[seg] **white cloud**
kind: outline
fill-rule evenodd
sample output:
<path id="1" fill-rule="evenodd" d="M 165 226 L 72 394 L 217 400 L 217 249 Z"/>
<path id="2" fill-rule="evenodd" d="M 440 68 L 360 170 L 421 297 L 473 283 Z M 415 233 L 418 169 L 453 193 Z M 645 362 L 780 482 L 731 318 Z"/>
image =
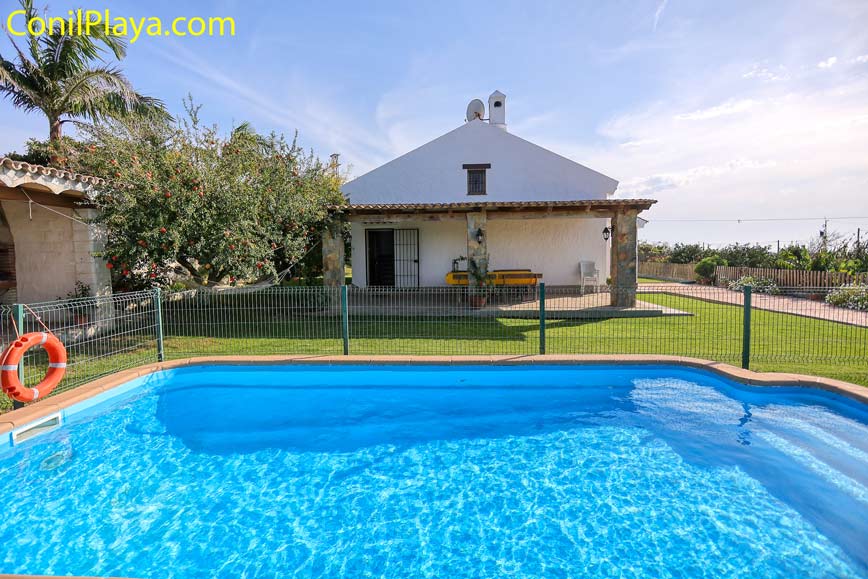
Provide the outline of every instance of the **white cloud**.
<path id="1" fill-rule="evenodd" d="M 620 147 L 627 149 L 631 148 L 644 147 L 660 143 L 663 142 L 659 139 L 642 139 L 640 140 L 635 140 L 627 141 L 620 143 Z"/>
<path id="2" fill-rule="evenodd" d="M 154 53 L 170 62 L 174 66 L 199 78 L 212 88 L 216 88 L 237 102 L 254 123 L 257 117 L 264 119 L 290 134 L 298 129 L 303 139 L 315 141 L 322 149 L 316 151 L 322 158 L 333 152 L 341 152 L 343 165 L 368 170 L 390 159 L 393 152 L 387 147 L 381 136 L 363 126 L 312 89 L 294 91 L 295 95 L 283 93 L 280 97 L 271 96 L 271 92 L 280 92 L 273 84 L 256 85 L 251 78 L 242 78 L 223 71 L 176 42 L 170 50 L 153 46 L 149 47 Z"/>
<path id="3" fill-rule="evenodd" d="M 747 79 L 756 79 L 769 82 L 788 80 L 790 77 L 784 66 L 779 66 L 775 69 L 771 69 L 765 66 L 758 64 L 754 64 L 747 72 L 742 75 L 742 78 Z"/>
<path id="4" fill-rule="evenodd" d="M 818 63 L 817 67 L 821 69 L 828 69 L 832 67 L 836 64 L 838 60 L 836 56 L 832 56 Z"/>
<path id="5" fill-rule="evenodd" d="M 752 224 L 664 223 L 654 224 L 655 219 L 737 219 L 755 217 L 820 217 L 827 215 L 868 215 L 868 197 L 861 193 L 868 184 L 868 131 L 863 130 L 868 119 L 868 79 L 854 76 L 847 84 L 819 87 L 813 82 L 796 87 L 779 83 L 762 83 L 750 94 L 734 95 L 723 104 L 686 114 L 703 122 L 683 122 L 685 105 L 679 102 L 660 102 L 617 116 L 598 128 L 601 136 L 610 143 L 592 147 L 542 140 L 541 144 L 619 180 L 618 196 L 658 198 L 659 202 L 646 216 L 652 221 L 643 231 L 643 238 L 676 241 L 705 241 L 714 243 L 803 239 L 816 233 L 813 221 Z M 685 101 L 696 102 L 708 97 L 705 91 L 721 92 L 698 84 L 680 94 Z"/>
<path id="6" fill-rule="evenodd" d="M 743 158 L 736 158 L 722 164 L 713 166 L 704 165 L 673 172 L 653 175 L 649 177 L 634 179 L 621 183 L 618 189 L 619 196 L 636 198 L 653 196 L 672 189 L 684 188 L 696 183 L 707 182 L 718 177 L 745 170 L 772 168 L 778 164 L 774 161 L 760 161 Z"/>
<path id="7" fill-rule="evenodd" d="M 668 0 L 660 0 L 655 11 L 653 25 L 653 30 L 657 31 L 658 24 L 667 6 Z"/>
<path id="8" fill-rule="evenodd" d="M 864 64 L 868 63 L 868 54 L 864 54 L 866 55 L 861 55 L 854 58 L 854 63 Z"/>
<path id="9" fill-rule="evenodd" d="M 715 118 L 744 112 L 753 107 L 757 103 L 750 99 L 745 99 L 737 100 L 731 99 L 719 105 L 686 113 L 676 114 L 675 117 L 678 120 L 687 120 L 691 121 L 698 120 L 706 120 Z"/>

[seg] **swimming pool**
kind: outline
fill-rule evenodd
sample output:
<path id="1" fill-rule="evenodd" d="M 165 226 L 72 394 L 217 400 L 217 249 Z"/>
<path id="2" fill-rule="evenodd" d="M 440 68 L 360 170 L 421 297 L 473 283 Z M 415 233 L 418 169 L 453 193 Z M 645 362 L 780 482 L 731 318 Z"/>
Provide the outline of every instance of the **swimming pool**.
<path id="1" fill-rule="evenodd" d="M 867 577 L 868 571 L 868 412 L 864 405 L 814 389 L 746 387 L 704 371 L 667 366 L 193 366 L 151 374 L 70 410 L 64 426 L 0 451 L 0 572 L 145 577 L 588 577 Z"/>

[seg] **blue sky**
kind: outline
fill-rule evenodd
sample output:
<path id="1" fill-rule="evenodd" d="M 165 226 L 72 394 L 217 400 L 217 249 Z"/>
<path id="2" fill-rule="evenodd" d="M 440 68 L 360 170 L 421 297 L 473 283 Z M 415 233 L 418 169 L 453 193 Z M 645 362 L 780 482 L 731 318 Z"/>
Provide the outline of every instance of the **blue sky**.
<path id="1" fill-rule="evenodd" d="M 619 195 L 658 198 L 645 239 L 704 242 L 806 240 L 817 233 L 822 221 L 699 222 L 695 219 L 736 219 L 849 217 L 829 224 L 841 233 L 868 232 L 868 3 L 863 1 L 781 2 L 694 2 L 655 0 L 631 2 L 331 2 L 255 1 L 181 2 L 157 1 L 67 2 L 49 1 L 51 14 L 73 8 L 111 9 L 113 16 L 233 16 L 237 26 L 234 38 L 142 38 L 132 46 L 122 66 L 140 91 L 161 97 L 176 114 L 188 92 L 202 105 L 204 118 L 224 126 L 248 120 L 260 131 L 299 132 L 301 142 L 323 157 L 336 151 L 355 176 L 460 125 L 469 99 L 486 97 L 497 88 L 508 95 L 508 130 L 620 180 Z M 26 115 L 1 102 L 0 152 L 20 148 L 27 137 L 47 135 L 45 121 L 37 115 Z"/>

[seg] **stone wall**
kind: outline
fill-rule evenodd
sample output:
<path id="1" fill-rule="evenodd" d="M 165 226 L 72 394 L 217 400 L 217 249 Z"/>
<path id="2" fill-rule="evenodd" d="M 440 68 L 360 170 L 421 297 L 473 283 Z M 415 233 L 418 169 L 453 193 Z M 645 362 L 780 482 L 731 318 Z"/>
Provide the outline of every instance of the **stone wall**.
<path id="1" fill-rule="evenodd" d="M 93 255 L 102 251 L 102 236 L 88 225 L 75 222 L 72 218 L 83 220 L 90 218 L 93 210 L 57 207 L 47 208 L 21 201 L 0 201 L 13 237 L 16 259 L 17 301 L 25 303 L 52 300 L 64 297 L 75 288 L 76 280 L 89 285 L 94 295 L 106 295 L 111 293 L 110 277 L 103 258 Z"/>

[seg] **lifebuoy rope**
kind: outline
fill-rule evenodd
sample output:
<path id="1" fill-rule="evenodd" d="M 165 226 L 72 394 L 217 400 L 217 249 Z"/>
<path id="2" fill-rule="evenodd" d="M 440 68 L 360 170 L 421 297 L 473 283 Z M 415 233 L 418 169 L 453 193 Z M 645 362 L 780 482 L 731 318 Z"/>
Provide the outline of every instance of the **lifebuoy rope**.
<path id="1" fill-rule="evenodd" d="M 33 316 L 45 329 L 47 333 L 53 336 L 57 337 L 45 323 L 37 313 L 30 308 L 30 306 L 26 304 L 23 304 L 23 307 L 27 309 Z M 21 334 L 16 324 L 14 315 L 10 313 L 10 318 L 16 335 L 16 339 L 20 338 Z M 40 343 L 44 344 L 47 338 Z"/>

